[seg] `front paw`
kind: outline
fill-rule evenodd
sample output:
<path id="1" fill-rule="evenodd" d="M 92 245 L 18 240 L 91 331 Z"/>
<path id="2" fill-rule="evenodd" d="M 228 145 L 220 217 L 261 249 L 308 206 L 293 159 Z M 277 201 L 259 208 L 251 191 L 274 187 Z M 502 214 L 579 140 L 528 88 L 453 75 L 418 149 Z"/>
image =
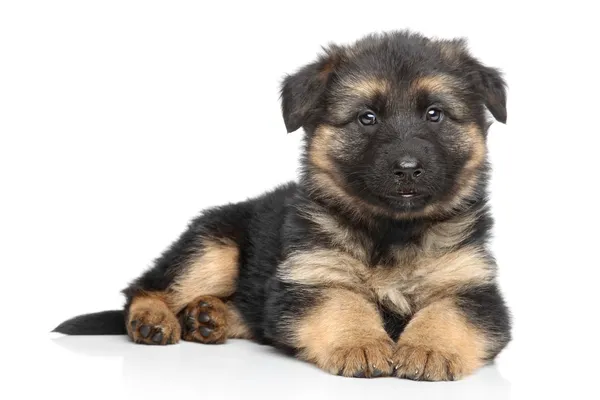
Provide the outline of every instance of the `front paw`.
<path id="1" fill-rule="evenodd" d="M 317 361 L 319 367 L 331 373 L 348 377 L 369 378 L 388 376 L 392 375 L 393 369 L 392 361 L 393 349 L 393 342 L 385 339 L 372 339 L 374 340 L 354 345 L 347 344 L 332 348 Z"/>
<path id="2" fill-rule="evenodd" d="M 468 362 L 459 355 L 437 349 L 433 346 L 413 345 L 405 343 L 399 343 L 394 355 L 393 360 L 395 364 L 395 370 L 394 375 L 398 377 L 414 380 L 437 381 L 450 381 L 459 379 L 471 373 L 474 368 L 470 367 Z"/>

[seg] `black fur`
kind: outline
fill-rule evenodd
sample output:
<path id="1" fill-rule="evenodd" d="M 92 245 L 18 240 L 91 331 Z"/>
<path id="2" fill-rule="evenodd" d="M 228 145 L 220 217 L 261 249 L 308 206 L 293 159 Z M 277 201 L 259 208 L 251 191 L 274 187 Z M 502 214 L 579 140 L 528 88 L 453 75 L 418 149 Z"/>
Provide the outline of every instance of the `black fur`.
<path id="1" fill-rule="evenodd" d="M 199 217 L 192 221 L 185 232 L 154 262 L 154 266 L 134 281 L 123 292 L 129 301 L 133 295 L 143 290 L 150 291 L 164 291 L 172 284 L 174 278 L 181 273 L 181 268 L 203 248 L 202 238 L 208 236 L 218 239 L 223 238 L 232 239 L 239 243 L 244 242 L 247 229 L 247 222 L 252 213 L 253 202 L 244 202 L 246 203 L 231 204 L 207 210 Z"/>
<path id="2" fill-rule="evenodd" d="M 293 132 L 303 126 L 310 124 L 312 117 L 321 114 L 324 110 L 324 105 L 321 100 L 323 94 L 325 93 L 329 79 L 329 75 L 323 76 L 322 71 L 332 69 L 340 62 L 340 58 L 338 54 L 339 49 L 336 45 L 326 50 L 326 54 L 320 57 L 319 60 L 304 67 L 294 74 L 286 77 L 282 85 L 281 96 L 282 111 L 286 128 L 288 132 Z"/>
<path id="3" fill-rule="evenodd" d="M 384 307 L 383 306 L 380 310 L 384 323 L 384 326 L 386 331 L 392 340 L 397 341 L 399 337 L 409 321 L 408 317 L 389 310 Z"/>
<path id="4" fill-rule="evenodd" d="M 52 331 L 70 335 L 121 335 L 126 334 L 124 312 L 123 310 L 114 310 L 112 311 L 105 311 L 78 316 L 63 322 Z"/>
<path id="5" fill-rule="evenodd" d="M 489 360 L 492 360 L 508 343 L 511 339 L 510 326 L 511 328 L 511 318 L 507 307 L 496 284 L 489 284 L 471 288 L 459 295 L 459 301 L 460 307 L 474 325 L 483 330 L 493 339 L 489 341 L 492 345 L 489 354 Z"/>
<path id="6" fill-rule="evenodd" d="M 485 116 L 485 106 L 501 123 L 507 119 L 505 85 L 497 70 L 484 66 L 467 53 L 461 41 L 436 42 L 416 34 L 397 32 L 366 37 L 349 48 L 331 46 L 320 58 L 284 80 L 281 93 L 284 120 L 288 132 L 304 127 L 306 140 L 299 183 L 290 183 L 257 198 L 204 211 L 156 262 L 152 267 L 123 291 L 127 298 L 126 311 L 134 296 L 142 292 L 165 291 L 202 247 L 204 238 L 226 239 L 235 243 L 240 249 L 239 272 L 235 294 L 230 299 L 240 312 L 256 340 L 293 350 L 292 328 L 287 321 L 300 319 L 318 301 L 322 288 L 281 282 L 275 276 L 278 266 L 293 252 L 336 246 L 309 216 L 316 213 L 331 215 L 342 225 L 357 232 L 358 245 L 365 249 L 371 267 L 397 268 L 393 251 L 404 246 L 417 245 L 429 227 L 456 217 L 476 215 L 475 229 L 457 246 L 486 246 L 492 223 L 487 204 L 488 163 L 481 164 L 473 194 L 448 211 L 422 214 L 428 204 L 446 204 L 455 193 L 457 180 L 469 157 L 458 144 L 467 126 L 476 126 L 484 139 L 489 124 Z M 473 324 L 484 328 L 495 340 L 494 357 L 510 339 L 510 323 L 507 310 L 496 286 L 491 284 L 460 292 L 460 305 Z M 324 125 L 340 130 L 343 151 L 329 155 L 337 170 L 339 183 L 347 192 L 347 199 L 331 194 L 318 182 L 318 169 L 311 161 L 311 148 L 319 127 Z M 62 324 L 55 330 L 67 334 L 124 333 L 122 314 L 110 313 L 78 317 Z M 453 103 L 424 94 L 414 99 L 408 97 L 409 83 L 429 74 L 449 76 L 453 79 Z M 389 166 L 405 153 L 418 158 L 427 172 L 419 183 L 411 186 L 396 182 Z M 356 99 L 344 92 L 349 76 L 359 79 L 383 78 L 390 86 L 390 93 L 371 99 Z M 387 333 L 396 340 L 410 318 L 380 306 Z M 448 106 L 444 122 L 432 124 L 422 117 L 431 102 Z M 375 128 L 361 126 L 356 121 L 356 115 L 366 108 L 375 109 L 382 122 Z M 415 190 L 423 196 L 409 200 L 397 194 L 402 190 Z M 359 198 L 358 205 L 347 205 L 348 198 Z"/>

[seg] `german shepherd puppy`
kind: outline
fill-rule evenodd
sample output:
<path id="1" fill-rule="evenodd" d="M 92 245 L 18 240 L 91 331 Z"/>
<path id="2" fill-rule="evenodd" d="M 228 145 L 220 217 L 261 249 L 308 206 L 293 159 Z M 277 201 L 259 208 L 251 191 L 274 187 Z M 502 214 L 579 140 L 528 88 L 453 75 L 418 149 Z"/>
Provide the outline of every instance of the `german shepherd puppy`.
<path id="1" fill-rule="evenodd" d="M 144 274 L 123 291 L 127 299 L 124 309 L 80 316 L 65 322 L 54 330 L 66 334 L 128 334 L 133 342 L 151 345 L 175 344 L 181 340 L 203 343 L 223 343 L 228 338 L 246 338 L 287 350 L 333 374 L 355 377 L 395 376 L 418 380 L 455 380 L 470 374 L 494 358 L 510 340 L 510 317 L 496 282 L 496 265 L 487 245 L 492 223 L 486 196 L 488 174 L 486 139 L 489 123 L 485 109 L 503 124 L 507 119 L 505 83 L 497 70 L 483 65 L 470 55 L 463 40 L 433 40 L 409 31 L 370 35 L 348 46 L 330 45 L 317 60 L 283 79 L 281 94 L 283 116 L 288 133 L 304 127 L 305 139 L 299 182 L 286 184 L 257 198 L 204 211 Z"/>

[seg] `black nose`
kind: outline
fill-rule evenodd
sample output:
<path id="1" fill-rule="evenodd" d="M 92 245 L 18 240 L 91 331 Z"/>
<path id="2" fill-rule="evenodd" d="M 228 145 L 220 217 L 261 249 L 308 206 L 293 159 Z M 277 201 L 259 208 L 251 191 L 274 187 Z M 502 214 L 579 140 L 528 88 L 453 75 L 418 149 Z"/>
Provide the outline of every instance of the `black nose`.
<path id="1" fill-rule="evenodd" d="M 397 160 L 394 166 L 394 174 L 398 176 L 401 180 L 410 180 L 415 181 L 424 174 L 424 170 L 421 165 L 419 161 L 415 158 L 411 156 L 404 156 Z"/>

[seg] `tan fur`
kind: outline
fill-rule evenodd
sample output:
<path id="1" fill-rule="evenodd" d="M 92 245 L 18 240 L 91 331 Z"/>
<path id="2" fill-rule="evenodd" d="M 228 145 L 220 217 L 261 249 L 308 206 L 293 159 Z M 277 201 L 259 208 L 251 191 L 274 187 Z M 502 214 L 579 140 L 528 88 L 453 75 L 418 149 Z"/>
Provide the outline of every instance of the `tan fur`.
<path id="1" fill-rule="evenodd" d="M 312 145 L 311 161 L 325 171 L 329 171 L 332 174 L 336 172 L 331 155 L 335 154 L 343 157 L 343 154 L 339 154 L 343 151 L 345 145 L 343 132 L 340 132 L 337 128 L 330 126 L 324 126 L 315 134 Z"/>
<path id="2" fill-rule="evenodd" d="M 277 273 L 279 278 L 285 282 L 291 282 L 310 285 L 318 285 L 344 287 L 355 289 L 362 286 L 360 277 L 362 272 L 366 270 L 363 263 L 342 251 L 326 249 L 316 249 L 311 251 L 297 252 L 288 257 L 280 266 Z"/>
<path id="3" fill-rule="evenodd" d="M 479 172 L 486 160 L 487 154 L 487 148 L 484 137 L 476 124 L 472 124 L 466 127 L 463 137 L 462 146 L 464 150 L 469 152 L 469 157 L 467 162 L 462 169 L 458 178 L 455 184 L 455 188 L 451 198 L 429 205 L 425 209 L 425 215 L 448 214 L 460 207 L 465 201 L 473 196 L 479 176 Z"/>
<path id="4" fill-rule="evenodd" d="M 425 306 L 434 300 L 451 295 L 470 285 L 490 281 L 493 277 L 493 272 L 481 251 L 475 247 L 467 247 L 457 250 L 435 254 L 421 253 L 409 263 L 395 268 L 377 267 L 368 274 L 368 279 L 364 282 L 375 295 L 378 301 L 394 311 L 407 315 Z"/>
<path id="5" fill-rule="evenodd" d="M 238 266 L 239 250 L 238 246 L 231 241 L 223 240 L 206 239 L 203 244 L 203 249 L 196 259 L 187 266 L 181 276 L 177 277 L 171 288 L 169 299 L 170 306 L 177 313 L 184 307 L 194 300 L 199 295 L 223 298 L 230 296 L 234 293 L 239 270 Z"/>
<path id="6" fill-rule="evenodd" d="M 323 171 L 333 173 L 334 169 L 333 164 L 328 153 L 330 147 L 336 133 L 333 127 L 321 125 L 315 131 L 313 140 L 311 144 L 309 159 L 311 163 Z"/>
<path id="7" fill-rule="evenodd" d="M 335 200 L 349 211 L 357 218 L 368 221 L 370 214 L 381 215 L 402 219 L 414 217 L 441 215 L 449 215 L 458 208 L 473 195 L 478 177 L 478 173 L 486 158 L 487 150 L 484 138 L 476 124 L 471 124 L 465 128 L 461 149 L 469 153 L 469 158 L 460 175 L 455 185 L 456 188 L 451 198 L 442 200 L 426 206 L 422 212 L 397 213 L 368 202 L 347 192 L 337 171 L 331 155 L 340 153 L 337 142 L 344 136 L 333 127 L 325 125 L 317 127 L 309 152 L 309 161 L 313 169 L 311 176 L 315 195 Z"/>
<path id="8" fill-rule="evenodd" d="M 377 96 L 385 95 L 389 90 L 390 86 L 388 82 L 382 79 L 365 79 L 357 82 L 353 85 L 351 90 L 358 95 L 371 99 Z"/>
<path id="9" fill-rule="evenodd" d="M 434 75 L 427 75 L 416 79 L 410 84 L 409 93 L 414 101 L 421 93 L 434 94 L 442 98 L 444 103 L 445 107 L 452 111 L 456 117 L 461 118 L 468 115 L 469 109 L 467 105 L 455 93 L 463 88 L 464 83 L 450 75 L 442 74 L 436 74 Z"/>
<path id="10" fill-rule="evenodd" d="M 179 322 L 176 316 L 169 308 L 167 304 L 167 295 L 163 292 L 150 292 L 139 294 L 133 298 L 128 313 L 128 318 L 126 326 L 128 334 L 136 343 L 157 344 L 177 343 L 181 337 L 181 331 Z M 148 326 L 151 330 L 150 335 L 144 337 L 139 330 L 144 326 Z M 157 342 L 152 340 L 154 334 L 160 331 L 162 334 L 162 339 Z"/>
<path id="11" fill-rule="evenodd" d="M 408 294 L 416 305 L 422 306 L 430 302 L 434 299 L 452 295 L 468 285 L 487 283 L 493 279 L 493 271 L 481 248 L 474 246 L 468 246 L 440 255 L 426 256 L 418 260 L 406 283 L 400 290 Z"/>
<path id="12" fill-rule="evenodd" d="M 493 277 L 493 270 L 483 250 L 476 246 L 467 246 L 456 250 L 456 246 L 470 234 L 475 220 L 475 215 L 469 215 L 431 226 L 425 233 L 420 247 L 415 246 L 398 249 L 393 265 L 368 266 L 364 250 L 345 251 L 343 247 L 339 249 L 319 248 L 307 251 L 293 253 L 282 264 L 278 270 L 278 277 L 283 281 L 320 286 L 344 288 L 359 293 L 400 313 L 406 315 L 436 299 L 453 294 L 468 285 L 490 281 Z M 350 233 L 330 220 L 317 219 L 312 222 L 326 222 L 324 230 L 333 229 L 333 234 L 337 233 L 341 235 L 338 240 L 349 237 Z"/>
<path id="13" fill-rule="evenodd" d="M 354 216 L 360 219 L 369 219 L 369 214 L 364 210 L 380 215 L 396 216 L 400 218 L 411 216 L 407 214 L 392 213 L 387 209 L 369 203 L 357 197 L 352 195 L 345 190 L 344 185 L 339 176 L 334 163 L 331 157 L 340 148 L 336 148 L 336 142 L 343 139 L 343 135 L 333 127 L 326 125 L 321 125 L 316 128 L 309 152 L 309 162 L 313 168 L 311 174 L 312 182 L 315 186 L 315 190 L 314 194 L 336 200 L 346 207 L 349 211 L 353 212 Z"/>
<path id="14" fill-rule="evenodd" d="M 407 245 L 398 250 L 397 255 L 398 263 L 404 264 L 416 258 L 419 253 L 435 254 L 446 251 L 455 247 L 463 241 L 472 233 L 472 229 L 477 220 L 477 213 L 469 213 L 464 215 L 457 216 L 448 220 L 431 225 L 424 233 L 420 247 Z M 362 232 L 342 222 L 335 216 L 322 210 L 314 208 L 305 208 L 298 211 L 303 217 L 312 222 L 319 232 L 327 235 L 329 242 L 334 248 L 339 249 L 361 262 L 368 263 L 368 252 L 372 251 L 374 244 L 371 239 Z"/>
<path id="15" fill-rule="evenodd" d="M 237 308 L 231 303 L 227 303 L 227 338 L 237 338 L 252 339 L 252 335 L 249 327 L 247 326 Z"/>
<path id="16" fill-rule="evenodd" d="M 367 249 L 364 247 L 370 247 L 371 242 L 370 238 L 365 237 L 364 233 L 356 230 L 340 221 L 333 215 L 322 210 L 307 208 L 299 210 L 300 215 L 314 223 L 316 227 L 321 233 L 326 235 L 333 246 L 341 249 L 348 253 L 358 260 L 365 262 L 367 261 Z"/>
<path id="17" fill-rule="evenodd" d="M 335 374 L 340 373 L 346 376 L 352 376 L 363 373 L 367 376 L 377 375 L 377 370 L 386 375 L 391 372 L 390 358 L 392 354 L 392 343 L 384 329 L 381 318 L 375 305 L 359 294 L 341 289 L 327 289 L 323 294 L 322 302 L 311 310 L 308 316 L 297 322 L 294 339 L 296 346 L 300 351 L 299 356 L 304 359 L 315 363 L 323 369 Z"/>
<path id="18" fill-rule="evenodd" d="M 356 102 L 367 105 L 371 103 L 376 98 L 387 95 L 390 91 L 392 86 L 387 80 L 376 77 L 360 77 L 351 75 L 341 77 L 342 81 L 333 89 L 335 94 L 335 105 L 329 107 L 328 111 L 332 117 L 342 120 L 348 117 L 348 115 L 356 112 Z M 340 135 L 340 138 L 344 138 L 344 135 Z"/>
<path id="19" fill-rule="evenodd" d="M 385 95 L 389 91 L 390 85 L 386 80 L 376 78 L 366 79 L 357 79 L 351 76 L 346 78 L 346 81 L 342 83 L 347 89 L 347 91 L 351 93 L 355 96 L 370 99 L 380 95 Z"/>
<path id="20" fill-rule="evenodd" d="M 486 355 L 485 349 L 486 345 L 485 336 L 466 320 L 452 299 L 445 299 L 433 303 L 419 311 L 411 320 L 400 337 L 394 359 L 398 367 L 397 372 L 398 376 L 407 377 L 415 379 L 438 380 L 452 380 L 470 374 L 483 365 Z"/>
<path id="21" fill-rule="evenodd" d="M 450 249 L 455 247 L 468 237 L 472 232 L 473 227 L 477 221 L 477 213 L 468 213 L 468 214 L 455 217 L 445 221 L 434 224 L 428 228 L 424 235 L 421 243 L 423 251 L 429 253 L 433 253 Z"/>
<path id="22" fill-rule="evenodd" d="M 167 292 L 158 291 L 154 292 L 143 292 L 135 296 L 132 300 L 129 308 L 130 312 L 136 311 L 137 309 L 158 308 L 168 307 L 168 296 Z"/>
<path id="23" fill-rule="evenodd" d="M 478 173 L 485 162 L 487 154 L 487 148 L 484 137 L 479 127 L 473 123 L 466 128 L 464 138 L 464 145 L 470 149 L 470 155 L 469 159 L 461 172 L 458 182 L 460 189 L 454 198 L 464 198 L 471 194 L 478 178 Z"/>
<path id="24" fill-rule="evenodd" d="M 412 218 L 426 216 L 442 216 L 449 215 L 463 204 L 473 193 L 478 178 L 477 174 L 485 160 L 487 151 L 484 137 L 477 125 L 473 123 L 464 128 L 464 133 L 456 151 L 466 152 L 469 156 L 469 160 L 456 183 L 452 197 L 429 205 L 419 212 L 397 213 L 370 203 L 347 192 L 345 185 L 335 166 L 337 160 L 343 160 L 347 153 L 346 135 L 340 129 L 327 125 L 320 125 L 315 130 L 309 151 L 309 161 L 312 168 L 311 172 L 315 193 L 323 197 L 335 200 L 361 220 L 368 220 L 370 214 L 383 215 L 395 218 Z M 411 82 L 408 94 L 414 99 L 421 92 L 442 94 L 446 98 L 446 102 L 455 114 L 459 117 L 468 111 L 466 107 L 454 94 L 456 90 L 461 88 L 461 82 L 450 75 L 444 74 L 425 75 Z M 342 84 L 343 89 L 339 97 L 343 98 L 347 96 L 369 98 L 390 92 L 389 82 L 377 78 L 359 79 L 350 75 Z M 457 57 L 464 45 L 460 42 L 450 42 L 440 48 L 448 55 L 454 51 L 458 53 L 451 55 Z M 334 115 L 339 112 L 341 119 L 346 113 L 342 104 L 329 111 Z"/>
<path id="25" fill-rule="evenodd" d="M 362 214 L 360 206 L 370 208 L 370 205 L 358 198 L 347 193 L 342 182 L 341 182 L 331 157 L 331 153 L 336 151 L 336 138 L 341 136 L 333 127 L 325 125 L 321 125 L 315 131 L 309 152 L 309 161 L 313 169 L 311 176 L 314 185 L 319 194 L 341 201 L 346 207 L 356 212 L 357 218 Z"/>
<path id="26" fill-rule="evenodd" d="M 434 75 L 429 75 L 421 77 L 411 83 L 410 92 L 414 94 L 421 92 L 436 93 L 452 93 L 458 82 L 455 78 L 449 75 L 441 74 L 436 74 Z"/>

